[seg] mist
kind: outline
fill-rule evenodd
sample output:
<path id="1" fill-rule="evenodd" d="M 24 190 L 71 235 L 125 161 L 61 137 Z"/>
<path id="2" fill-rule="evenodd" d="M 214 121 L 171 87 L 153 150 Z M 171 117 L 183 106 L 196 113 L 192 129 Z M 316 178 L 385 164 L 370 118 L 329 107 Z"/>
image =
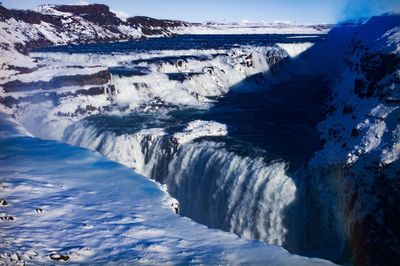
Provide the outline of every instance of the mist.
<path id="1" fill-rule="evenodd" d="M 349 0 L 344 3 L 341 13 L 338 18 L 338 22 L 355 19 L 364 18 L 368 18 L 375 15 L 380 15 L 387 12 L 400 12 L 400 1 L 392 0 Z"/>

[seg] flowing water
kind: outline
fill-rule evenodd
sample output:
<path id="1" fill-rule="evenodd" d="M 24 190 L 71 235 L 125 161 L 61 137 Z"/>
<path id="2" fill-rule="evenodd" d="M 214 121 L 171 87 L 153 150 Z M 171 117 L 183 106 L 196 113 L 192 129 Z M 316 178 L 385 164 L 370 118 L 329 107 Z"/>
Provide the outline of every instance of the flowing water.
<path id="1" fill-rule="evenodd" d="M 233 232 L 245 238 L 256 239 L 282 246 L 293 252 L 336 260 L 341 256 L 338 245 L 343 245 L 344 240 L 340 236 L 339 218 L 333 209 L 337 206 L 322 206 L 331 203 L 329 195 L 319 196 L 335 192 L 309 187 L 326 185 L 308 169 L 307 163 L 322 144 L 316 126 L 324 117 L 325 103 L 328 96 L 327 83 L 318 77 L 304 75 L 280 76 L 285 69 L 276 70 L 278 78 L 273 77 L 271 66 L 293 52 L 285 50 L 281 47 L 297 49 L 299 45 L 323 41 L 323 36 L 291 35 L 197 36 L 185 36 L 108 44 L 96 44 L 48 48 L 37 51 L 42 55 L 49 53 L 69 53 L 78 58 L 80 54 L 93 54 L 122 57 L 126 53 L 145 54 L 141 58 L 131 59 L 123 64 L 109 67 L 119 96 L 139 101 L 135 110 L 116 114 L 111 112 L 88 117 L 68 127 L 63 134 L 63 141 L 95 150 L 114 160 L 133 168 L 138 172 L 167 186 L 168 192 L 180 202 L 180 214 L 208 226 Z M 213 121 L 226 126 L 228 134 L 205 134 L 185 142 L 179 140 L 177 134 L 184 132 L 190 122 L 199 121 Z M 224 68 L 220 66 L 220 58 L 231 52 L 229 61 L 235 59 L 235 49 L 246 49 L 252 51 L 251 56 L 245 53 L 241 66 L 260 70 L 238 78 L 236 65 Z M 192 104 L 191 100 L 186 100 L 187 95 L 195 95 L 196 101 L 208 104 Z M 152 51 L 174 51 L 167 53 L 145 57 Z M 317 219 L 332 221 L 329 223 L 321 223 L 313 229 Z M 189 65 L 184 71 L 176 71 L 185 64 Z M 156 74 L 162 72 L 162 78 Z M 220 84 L 214 90 L 215 83 Z"/>

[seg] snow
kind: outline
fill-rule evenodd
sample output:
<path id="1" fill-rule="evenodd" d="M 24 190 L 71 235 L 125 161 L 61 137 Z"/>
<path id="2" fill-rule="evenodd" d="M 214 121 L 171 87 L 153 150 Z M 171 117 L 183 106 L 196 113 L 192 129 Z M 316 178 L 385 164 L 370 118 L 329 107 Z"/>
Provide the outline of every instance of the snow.
<path id="1" fill-rule="evenodd" d="M 57 10 L 52 7 L 54 7 L 53 5 L 43 4 L 44 5 L 40 5 L 33 10 L 35 11 L 43 14 L 50 15 L 61 16 L 65 17 L 69 17 L 73 15 L 72 13 L 66 12 L 62 12 Z"/>
<path id="2" fill-rule="evenodd" d="M 400 26 L 398 27 L 396 27 L 386 33 L 385 36 L 387 38 L 382 38 L 387 40 L 385 45 L 389 51 L 393 51 L 398 54 L 400 53 Z"/>
<path id="3" fill-rule="evenodd" d="M 26 32 L 27 28 L 25 24 L 16 20 L 12 18 L 8 22 L 0 21 L 0 40 L 2 47 L 0 50 L 0 80 L 2 80 L 10 75 L 15 74 L 16 71 L 8 68 L 8 66 L 25 67 L 32 68 L 36 65 L 31 58 L 20 53 L 16 49 L 14 44 L 24 42 L 31 38 L 33 33 L 30 32 L 26 37 L 22 32 Z"/>
<path id="4" fill-rule="evenodd" d="M 315 44 L 308 42 L 304 43 L 277 43 L 276 45 L 283 49 L 288 53 L 290 57 L 295 57 L 313 46 Z"/>
<path id="5" fill-rule="evenodd" d="M 96 153 L 57 142 L 42 140 L 26 136 L 12 126 L 21 127 L 5 115 L 1 115 L 1 141 L 0 159 L 2 164 L 0 197 L 6 200 L 9 205 L 1 206 L 1 217 L 13 217 L 13 219 L 0 221 L 2 248 L 0 255 L 0 264 L 53 264 L 55 258 L 64 258 L 70 263 L 107 264 L 117 263 L 121 265 L 136 264 L 257 264 L 280 265 L 330 265 L 327 261 L 306 258 L 289 254 L 284 249 L 255 241 L 247 241 L 239 238 L 232 234 L 207 228 L 175 214 L 171 206 L 172 199 L 161 189 L 160 185 L 136 174 L 130 169 L 108 160 Z"/>
<path id="6" fill-rule="evenodd" d="M 382 151 L 381 160 L 384 165 L 388 165 L 400 159 L 400 125 L 397 125 L 395 130 L 391 133 L 393 137 L 391 141 L 393 144 L 390 148 L 390 146 L 386 148 Z"/>
<path id="7" fill-rule="evenodd" d="M 240 23 L 242 24 L 234 23 L 213 23 L 209 24 L 203 23 L 199 25 L 194 25 L 187 27 L 180 27 L 175 29 L 171 29 L 170 32 L 177 34 L 214 34 L 212 35 L 221 34 L 323 34 L 327 33 L 331 29 L 318 29 L 312 25 L 299 25 L 279 23 Z"/>
<path id="8" fill-rule="evenodd" d="M 377 96 L 366 97 L 362 98 L 354 93 L 354 83 L 355 79 L 367 80 L 364 73 L 351 68 L 347 65 L 342 65 L 341 75 L 332 88 L 334 97 L 332 103 L 335 108 L 334 112 L 321 122 L 320 127 L 324 137 L 329 140 L 324 149 L 318 152 L 314 158 L 314 164 L 321 164 L 325 162 L 344 162 L 350 165 L 357 163 L 364 164 L 365 158 L 380 158 L 380 165 L 386 165 L 394 162 L 398 158 L 397 151 L 396 118 L 399 112 L 399 105 L 385 100 L 380 100 Z M 360 64 L 365 51 L 371 51 L 386 54 L 399 53 L 400 36 L 398 34 L 399 26 L 395 26 L 399 17 L 383 15 L 379 17 L 375 17 L 358 28 L 353 30 L 353 38 L 368 49 L 354 49 L 353 53 L 347 52 L 345 59 L 353 65 Z M 388 73 L 378 84 L 385 93 L 385 99 L 389 100 L 398 99 L 399 87 L 393 82 L 398 75 L 399 71 L 397 66 L 393 73 Z M 340 135 L 333 140 L 329 133 L 334 128 Z M 343 112 L 345 106 L 352 107 L 350 113 Z M 351 136 L 354 129 L 358 131 L 358 136 Z M 337 53 L 332 49 L 332 56 Z M 315 57 L 321 56 L 316 53 Z"/>
<path id="9" fill-rule="evenodd" d="M 123 21 L 126 22 L 126 20 L 130 17 L 131 17 L 130 15 L 125 12 L 118 10 L 109 10 L 112 12 L 119 18 Z"/>
<path id="10" fill-rule="evenodd" d="M 21 77 L 22 81 L 48 80 L 53 77 L 62 75 L 66 76 L 76 74 L 89 74 L 112 67 L 135 68 L 140 67 L 146 69 L 149 74 L 125 76 L 113 74 L 110 84 L 115 86 L 116 93 L 112 100 L 120 106 L 128 106 L 131 111 L 144 106 L 155 105 L 160 98 L 164 104 L 179 106 L 209 107 L 213 101 L 212 97 L 218 97 L 227 93 L 232 86 L 239 83 L 245 78 L 268 70 L 270 66 L 267 62 L 269 53 L 282 57 L 287 56 L 287 51 L 275 46 L 265 47 L 245 47 L 228 49 L 176 50 L 151 51 L 139 54 L 133 52 L 109 54 L 89 54 L 47 53 L 31 53 L 32 57 L 36 58 L 43 67 L 31 73 L 11 77 L 3 82 Z M 252 90 L 257 87 L 250 83 L 236 89 Z M 170 75 L 182 76 L 182 80 L 171 79 Z M 184 60 L 175 59 L 171 61 L 170 57 L 189 57 Z M 13 97 L 21 96 L 19 92 L 13 93 Z M 141 60 L 141 63 L 135 64 L 129 62 Z M 60 88 L 58 92 L 66 90 L 68 88 Z M 296 50 L 296 43 L 291 48 Z M 246 59 L 250 54 L 252 59 Z M 303 47 L 303 43 L 298 45 Z M 81 66 L 85 68 L 80 70 Z"/>
<path id="11" fill-rule="evenodd" d="M 216 122 L 212 121 L 194 120 L 196 121 L 191 121 L 183 131 L 183 132 L 174 133 L 173 137 L 179 144 L 183 144 L 191 141 L 198 138 L 210 136 L 225 136 L 229 133 L 226 125 Z"/>
<path id="12" fill-rule="evenodd" d="M 21 74 L 13 75 L 0 81 L 0 84 L 16 80 L 23 82 L 49 81 L 55 77 L 65 76 L 82 75 L 89 75 L 94 74 L 108 69 L 104 67 L 100 67 L 96 66 L 83 68 L 81 67 L 76 67 L 72 66 L 67 68 L 63 67 L 58 67 L 53 65 L 51 66 L 42 66 L 36 70 L 30 73 Z"/>

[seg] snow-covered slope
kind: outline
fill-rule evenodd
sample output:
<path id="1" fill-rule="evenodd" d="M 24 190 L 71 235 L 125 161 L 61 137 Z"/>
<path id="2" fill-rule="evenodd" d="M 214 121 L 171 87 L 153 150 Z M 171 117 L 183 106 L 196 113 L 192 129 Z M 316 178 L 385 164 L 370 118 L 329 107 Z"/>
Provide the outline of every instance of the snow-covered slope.
<path id="1" fill-rule="evenodd" d="M 340 64 L 340 75 L 332 87 L 332 98 L 326 119 L 320 125 L 322 137 L 326 143 L 323 149 L 316 154 L 310 165 L 324 178 L 334 180 L 335 184 L 329 191 L 321 188 L 320 192 L 325 194 L 330 193 L 336 194 L 338 202 L 341 206 L 340 215 L 345 217 L 346 229 L 355 261 L 360 265 L 391 265 L 393 257 L 399 259 L 400 235 L 400 213 L 398 208 L 400 200 L 400 76 L 400 14 L 389 14 L 371 18 L 366 24 L 350 29 L 351 33 L 347 39 L 343 57 L 341 52 L 337 52 L 336 57 L 345 59 Z"/>
<path id="2" fill-rule="evenodd" d="M 209 22 L 207 23 L 194 23 L 185 27 L 175 29 L 171 29 L 171 32 L 178 34 L 248 34 L 324 34 L 328 32 L 333 26 L 328 24 L 318 25 L 305 25 L 297 24 L 275 23 L 215 23 Z"/>
<path id="3" fill-rule="evenodd" d="M 183 27 L 187 24 L 177 21 L 169 21 L 157 20 L 157 27 L 145 20 L 140 24 L 128 21 L 123 21 L 110 11 L 109 7 L 105 5 L 96 4 L 92 5 L 78 5 L 74 6 L 62 5 L 43 5 L 38 7 L 35 11 L 29 10 L 8 10 L 0 5 L 0 41 L 1 47 L 0 52 L 1 56 L 0 63 L 2 72 L 0 77 L 30 68 L 35 66 L 34 62 L 28 58 L 23 56 L 32 48 L 54 45 L 80 43 L 113 41 L 133 39 L 149 36 L 166 36 L 171 35 L 169 28 Z"/>
<path id="4" fill-rule="evenodd" d="M 228 131 L 226 125 L 218 123 L 213 121 L 208 121 L 196 120 L 189 123 L 183 132 L 179 132 L 173 135 L 173 139 L 175 139 L 178 144 L 182 144 L 194 140 L 194 139 L 206 136 L 224 136 L 228 134 Z"/>
<path id="5" fill-rule="evenodd" d="M 32 264 L 51 265 L 58 261 L 79 264 L 117 264 L 122 265 L 143 264 L 147 265 L 162 264 L 236 264 L 267 265 L 332 265 L 325 261 L 292 255 L 281 248 L 264 244 L 260 242 L 243 240 L 231 234 L 216 230 L 212 230 L 176 215 L 171 205 L 173 201 L 156 183 L 136 174 L 130 169 L 105 159 L 96 153 L 56 142 L 40 140 L 26 135 L 19 124 L 4 114 L 0 114 L 0 161 L 2 166 L 0 174 L 0 236 L 2 240 L 0 248 L 0 265 L 19 265 Z"/>

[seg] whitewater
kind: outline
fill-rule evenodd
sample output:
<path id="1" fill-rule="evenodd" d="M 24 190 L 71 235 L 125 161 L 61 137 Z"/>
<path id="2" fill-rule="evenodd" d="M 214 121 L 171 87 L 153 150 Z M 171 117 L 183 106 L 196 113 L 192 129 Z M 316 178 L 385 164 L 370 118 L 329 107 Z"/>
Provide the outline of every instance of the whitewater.
<path id="1" fill-rule="evenodd" d="M 309 256 L 321 256 L 321 252 L 311 250 L 301 232 L 310 225 L 313 218 L 307 216 L 310 209 L 309 198 L 299 203 L 309 191 L 302 180 L 304 164 L 320 145 L 316 125 L 321 118 L 323 105 L 313 105 L 313 99 L 308 96 L 322 82 L 307 78 L 294 84 L 290 80 L 276 84 L 288 93 L 282 93 L 274 89 L 265 89 L 265 83 L 274 86 L 267 74 L 279 61 L 294 58 L 320 41 L 324 36 L 291 35 L 201 36 L 193 35 L 143 41 L 44 48 L 30 53 L 42 65 L 37 71 L 19 75 L 18 83 L 38 85 L 27 92 L 9 92 L 16 97 L 36 97 L 36 103 L 23 105 L 17 113 L 18 120 L 34 135 L 45 139 L 60 140 L 67 143 L 97 151 L 111 160 L 118 162 L 164 185 L 164 190 L 179 202 L 179 214 L 204 225 L 234 233 L 243 238 L 260 240 Z M 78 77 L 82 75 L 96 75 L 103 71 L 111 72 L 109 80 L 100 86 L 100 94 L 91 94 L 91 85 L 79 86 L 66 86 L 52 81 L 65 77 Z M 341 228 L 333 228 L 329 225 L 322 225 L 320 238 L 314 243 L 323 243 L 334 236 L 336 245 L 342 245 Z M 328 219 L 341 220 L 331 210 L 322 208 L 322 215 Z M 340 256 L 332 245 L 323 251 L 331 259 Z M 287 105 L 295 106 L 303 98 L 305 105 L 288 110 Z M 53 87 L 42 91 L 39 86 L 50 82 Z M 303 118 L 298 116 L 298 112 L 307 112 L 310 116 Z M 306 226 L 299 226 L 297 219 L 304 219 Z M 319 103 L 324 96 L 316 94 L 315 101 Z M 55 90 L 63 96 L 54 98 Z M 275 142 L 278 136 L 282 139 L 282 143 Z M 305 88 L 300 95 L 298 87 Z"/>
<path id="2" fill-rule="evenodd" d="M 262 37 L 247 37 L 240 46 L 232 35 L 232 42 L 222 42 L 209 37 L 178 37 L 178 42 L 168 44 L 174 48 L 159 50 L 170 39 L 150 40 L 150 48 L 143 49 L 141 41 L 131 44 L 93 45 L 40 49 L 30 54 L 43 66 L 35 72 L 18 75 L 18 81 L 26 84 L 51 81 L 56 78 L 80 75 L 92 75 L 105 70 L 111 73 L 110 80 L 101 86 L 102 93 L 98 95 L 82 93 L 82 86 L 54 88 L 44 92 L 38 89 L 28 91 L 28 95 L 39 95 L 36 104 L 26 104 L 18 113 L 18 120 L 35 136 L 45 139 L 60 140 L 66 143 L 96 151 L 114 161 L 120 163 L 157 182 L 151 182 L 131 172 L 122 178 L 117 166 L 101 167 L 102 175 L 95 166 L 90 172 L 92 153 L 52 142 L 44 142 L 45 148 L 37 152 L 40 160 L 41 153 L 67 153 L 69 157 L 54 158 L 53 166 L 46 179 L 41 179 L 27 171 L 28 189 L 37 189 L 36 181 L 50 187 L 56 186 L 48 178 L 59 171 L 57 167 L 58 159 L 76 165 L 63 175 L 79 176 L 79 192 L 97 195 L 82 200 L 79 195 L 73 197 L 55 214 L 55 207 L 44 202 L 51 200 L 43 194 L 42 202 L 35 203 L 41 215 L 49 215 L 55 219 L 73 209 L 73 213 L 83 212 L 78 216 L 68 216 L 67 224 L 82 218 L 83 229 L 71 227 L 76 235 L 84 234 L 85 237 L 70 239 L 74 244 L 89 238 L 93 244 L 101 240 L 104 230 L 111 231 L 103 237 L 114 238 L 113 242 L 97 247 L 86 242 L 81 247 L 57 250 L 44 247 L 42 251 L 27 251 L 5 258 L 11 261 L 23 260 L 33 256 L 36 261 L 46 262 L 46 253 L 77 262 L 88 260 L 98 263 L 118 259 L 118 263 L 124 263 L 124 256 L 116 252 L 111 258 L 106 255 L 121 241 L 136 251 L 139 263 L 210 263 L 214 261 L 242 263 L 270 263 L 269 259 L 251 255 L 260 252 L 274 256 L 271 262 L 286 264 L 293 257 L 293 263 L 326 263 L 322 260 L 310 259 L 303 261 L 292 256 L 276 260 L 275 253 L 285 250 L 243 240 L 233 243 L 239 238 L 226 234 L 227 238 L 203 233 L 196 228 L 189 228 L 198 224 L 185 219 L 177 223 L 172 213 L 176 212 L 208 227 L 228 231 L 247 239 L 259 239 L 268 243 L 283 246 L 287 230 L 283 218 L 283 211 L 295 199 L 296 185 L 287 172 L 288 164 L 283 160 L 266 156 L 264 149 L 229 136 L 238 129 L 212 116 L 226 112 L 212 112 L 222 97 L 232 91 L 245 92 L 256 92 L 263 81 L 262 73 L 282 59 L 296 56 L 314 44 L 309 42 L 292 43 L 289 36 L 277 39 L 291 43 L 275 45 L 266 35 L 268 46 L 253 45 L 248 41 L 265 42 Z M 62 194 L 78 185 L 67 179 L 55 193 Z M 21 204 L 15 211 L 7 214 L 17 218 L 19 210 L 32 208 L 29 204 Z M 47 100 L 54 91 L 65 94 L 63 98 Z M 195 48 L 199 38 L 207 43 L 205 49 Z M 16 97 L 26 97 L 26 92 L 9 93 Z M 78 163 L 70 157 L 89 157 Z M 186 243 L 174 242 L 171 233 Z M 27 158 L 26 167 L 38 163 Z M 183 251 L 167 251 L 176 245 Z M 5 179 L 5 186 L 18 186 Z M 7 230 L 22 230 L 23 224 Z M 30 149 L 35 154 L 35 146 L 27 141 Z M 105 193 L 109 183 L 113 183 L 113 189 Z M 81 231 L 90 229 L 96 237 Z M 101 205 L 84 207 L 94 201 Z M 216 238 L 220 238 L 219 243 L 208 244 Z M 182 253 L 181 259 L 174 256 L 175 252 Z M 85 168 L 85 180 L 79 173 Z M 174 224 L 166 231 L 164 224 Z M 206 246 L 207 250 L 199 251 L 200 246 Z M 247 145 L 247 151 L 237 152 Z M 271 251 L 259 251 L 264 248 L 272 248 Z M 226 254 L 223 242 L 230 251 Z M 58 246 L 71 246 L 68 242 Z M 7 82 L 14 82 L 12 75 Z M 87 193 L 84 187 L 92 187 Z M 245 246 L 243 255 L 239 250 Z M 14 126 L 18 125 L 3 118 Z M 87 215 L 94 218 L 87 221 Z M 96 166 L 102 162 L 93 162 Z M 133 223 L 136 229 L 130 229 Z M 199 252 L 206 255 L 194 255 Z M 90 85 L 83 89 L 90 90 Z M 239 83 L 248 78 L 244 84 Z"/>

